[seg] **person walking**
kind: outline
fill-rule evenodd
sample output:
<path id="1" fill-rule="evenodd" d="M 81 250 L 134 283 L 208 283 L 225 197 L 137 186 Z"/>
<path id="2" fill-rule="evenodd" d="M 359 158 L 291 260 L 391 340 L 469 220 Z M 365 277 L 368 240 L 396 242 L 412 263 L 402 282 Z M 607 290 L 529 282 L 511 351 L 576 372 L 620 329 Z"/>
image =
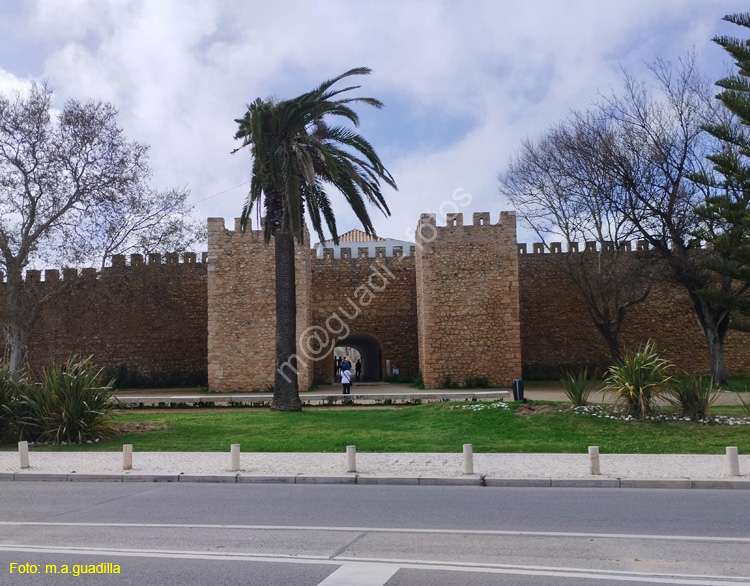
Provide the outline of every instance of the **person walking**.
<path id="1" fill-rule="evenodd" d="M 351 386 L 351 369 L 341 369 L 341 380 L 343 388 L 343 394 L 350 394 Z"/>
<path id="2" fill-rule="evenodd" d="M 361 380 L 362 365 L 360 359 L 358 359 L 355 365 L 355 371 L 356 379 L 359 383 Z"/>

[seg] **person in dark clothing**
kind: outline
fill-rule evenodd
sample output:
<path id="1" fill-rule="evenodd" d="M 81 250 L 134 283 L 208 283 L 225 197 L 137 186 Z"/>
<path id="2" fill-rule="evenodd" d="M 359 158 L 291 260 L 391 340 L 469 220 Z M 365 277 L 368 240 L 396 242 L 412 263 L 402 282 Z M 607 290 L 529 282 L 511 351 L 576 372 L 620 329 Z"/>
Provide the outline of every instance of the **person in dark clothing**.
<path id="1" fill-rule="evenodd" d="M 358 359 L 355 365 L 355 369 L 356 379 L 357 381 L 361 381 L 362 364 L 360 359 Z"/>

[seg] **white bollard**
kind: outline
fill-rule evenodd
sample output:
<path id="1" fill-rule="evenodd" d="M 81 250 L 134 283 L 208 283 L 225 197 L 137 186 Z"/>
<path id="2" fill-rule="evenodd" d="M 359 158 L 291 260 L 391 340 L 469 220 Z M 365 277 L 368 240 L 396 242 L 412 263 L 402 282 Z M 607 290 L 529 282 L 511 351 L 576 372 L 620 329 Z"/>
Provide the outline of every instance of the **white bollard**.
<path id="1" fill-rule="evenodd" d="M 356 472 L 356 446 L 350 445 L 346 447 L 347 463 L 347 472 L 350 473 Z"/>
<path id="2" fill-rule="evenodd" d="M 598 446 L 588 446 L 589 467 L 590 473 L 592 475 L 600 475 L 600 471 L 599 450 Z"/>
<path id="3" fill-rule="evenodd" d="M 19 454 L 20 460 L 20 466 L 22 469 L 26 469 L 30 467 L 29 464 L 28 441 L 22 441 L 18 443 Z"/>
<path id="4" fill-rule="evenodd" d="M 238 471 L 240 468 L 240 444 L 231 444 L 231 471 Z"/>
<path id="5" fill-rule="evenodd" d="M 132 444 L 123 444 L 123 470 L 132 470 Z"/>
<path id="6" fill-rule="evenodd" d="M 728 471 L 730 476 L 740 476 L 739 467 L 738 451 L 737 447 L 726 447 L 726 452 L 728 467 Z"/>
<path id="7" fill-rule="evenodd" d="M 464 474 L 474 474 L 473 463 L 473 448 L 472 444 L 463 444 L 463 452 Z"/>

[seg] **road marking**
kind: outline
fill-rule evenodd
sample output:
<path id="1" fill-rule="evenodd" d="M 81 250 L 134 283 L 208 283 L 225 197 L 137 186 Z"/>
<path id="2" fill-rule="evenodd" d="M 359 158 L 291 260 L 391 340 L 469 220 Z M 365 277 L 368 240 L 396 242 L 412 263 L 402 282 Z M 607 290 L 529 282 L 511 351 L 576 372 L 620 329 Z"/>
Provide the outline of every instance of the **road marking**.
<path id="1" fill-rule="evenodd" d="M 448 529 L 390 528 L 341 527 L 321 526 L 278 526 L 256 525 L 198 524 L 160 524 L 138 523 L 48 522 L 0 521 L 0 526 L 52 526 L 77 527 L 159 528 L 252 530 L 265 531 L 308 531 L 421 534 L 476 535 L 563 537 L 652 540 L 713 542 L 750 543 L 750 537 L 738 537 L 679 535 L 621 534 L 574 532 L 514 531 L 510 530 L 472 530 Z"/>
<path id="2" fill-rule="evenodd" d="M 359 563 L 346 563 L 317 585 L 320 586 L 384 586 L 388 581 L 400 568 L 398 565 L 390 564 Z"/>
<path id="3" fill-rule="evenodd" d="M 620 581 L 642 583 L 669 584 L 684 586 L 750 586 L 750 576 L 713 576 L 674 574 L 644 574 L 583 568 L 551 568 L 535 566 L 507 566 L 487 564 L 465 564 L 454 562 L 399 560 L 380 560 L 376 563 L 354 558 L 331 559 L 317 556 L 276 555 L 243 553 L 123 549 L 105 548 L 84 548 L 24 545 L 0 545 L 0 552 L 40 553 L 66 555 L 85 555 L 226 561 L 248 561 L 260 563 L 282 563 L 347 566 L 354 565 L 358 567 L 358 575 L 366 576 L 370 568 L 379 575 L 386 571 L 380 567 L 387 565 L 393 569 L 391 576 L 401 569 L 409 569 L 425 571 L 443 571 L 552 577 Z M 369 582 L 324 582 L 323 586 L 339 584 L 351 586 L 371 586 Z M 385 582 L 375 582 L 379 586 Z M 358 560 L 353 562 L 348 559 Z"/>

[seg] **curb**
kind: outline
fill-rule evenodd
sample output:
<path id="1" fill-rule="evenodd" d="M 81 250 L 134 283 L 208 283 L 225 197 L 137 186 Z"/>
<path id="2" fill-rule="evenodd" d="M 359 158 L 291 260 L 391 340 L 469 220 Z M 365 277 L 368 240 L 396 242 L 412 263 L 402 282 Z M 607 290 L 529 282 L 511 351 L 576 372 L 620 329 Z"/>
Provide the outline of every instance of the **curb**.
<path id="1" fill-rule="evenodd" d="M 0 476 L 0 481 L 87 482 L 166 482 L 199 483 L 296 484 L 325 484 L 413 486 L 460 486 L 550 488 L 597 488 L 702 489 L 750 490 L 750 479 L 732 479 L 728 478 L 706 479 L 681 478 L 677 479 L 600 478 L 500 478 L 471 476 L 459 477 L 382 477 L 358 475 L 326 476 L 308 476 L 300 474 L 292 476 L 244 475 L 240 473 L 210 474 L 130 473 L 123 474 L 101 473 L 52 473 L 30 472 L 2 472 Z"/>

